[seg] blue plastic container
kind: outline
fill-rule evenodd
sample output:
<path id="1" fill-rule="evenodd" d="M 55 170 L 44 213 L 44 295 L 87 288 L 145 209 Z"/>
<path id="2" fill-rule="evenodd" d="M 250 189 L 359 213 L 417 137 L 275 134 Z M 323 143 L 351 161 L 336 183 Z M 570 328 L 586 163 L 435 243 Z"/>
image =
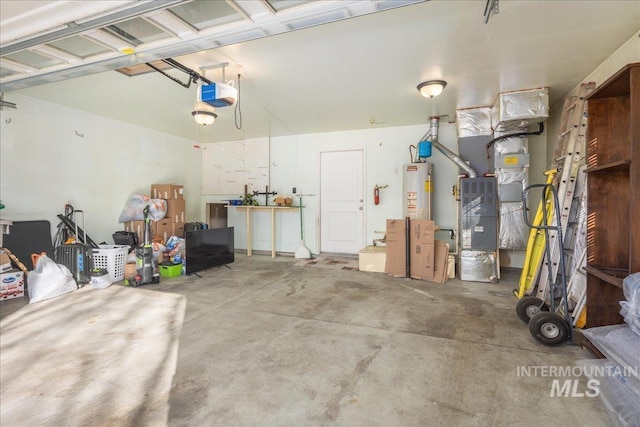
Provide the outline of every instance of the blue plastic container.
<path id="1" fill-rule="evenodd" d="M 431 157 L 432 153 L 432 145 L 431 141 L 422 141 L 418 143 L 418 158 L 420 159 L 427 158 Z"/>

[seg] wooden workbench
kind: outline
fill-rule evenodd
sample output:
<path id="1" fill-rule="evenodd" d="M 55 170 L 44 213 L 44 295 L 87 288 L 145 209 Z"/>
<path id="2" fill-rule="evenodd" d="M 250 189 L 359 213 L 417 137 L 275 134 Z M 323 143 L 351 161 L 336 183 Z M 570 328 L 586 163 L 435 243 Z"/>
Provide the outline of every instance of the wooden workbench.
<path id="1" fill-rule="evenodd" d="M 229 205 L 228 208 L 235 208 L 239 210 L 246 210 L 246 230 L 247 256 L 252 256 L 252 243 L 251 220 L 251 210 L 271 210 L 271 240 L 272 258 L 276 258 L 276 212 L 291 211 L 298 211 L 301 206 L 265 206 Z"/>

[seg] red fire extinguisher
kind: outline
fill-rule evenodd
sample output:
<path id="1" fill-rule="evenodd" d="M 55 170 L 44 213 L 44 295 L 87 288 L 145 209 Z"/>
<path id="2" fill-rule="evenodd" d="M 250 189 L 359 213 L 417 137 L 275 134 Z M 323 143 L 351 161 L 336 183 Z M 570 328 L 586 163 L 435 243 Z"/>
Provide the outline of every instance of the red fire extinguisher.
<path id="1" fill-rule="evenodd" d="M 379 191 L 379 187 L 376 185 L 374 188 L 374 203 L 375 205 L 379 205 L 380 201 L 380 195 L 379 197 L 380 192 Z"/>

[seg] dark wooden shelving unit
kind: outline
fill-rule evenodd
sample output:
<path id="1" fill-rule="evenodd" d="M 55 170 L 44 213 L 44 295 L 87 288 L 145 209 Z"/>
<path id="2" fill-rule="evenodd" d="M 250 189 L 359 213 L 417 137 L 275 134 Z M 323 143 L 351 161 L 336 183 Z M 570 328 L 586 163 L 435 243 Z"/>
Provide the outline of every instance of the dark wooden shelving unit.
<path id="1" fill-rule="evenodd" d="M 622 279 L 631 273 L 640 271 L 640 63 L 632 63 L 624 67 L 593 91 L 588 97 L 588 127 L 587 190 L 588 194 L 587 221 L 587 319 L 586 328 L 623 323 L 619 302 L 623 300 Z"/>
<path id="2" fill-rule="evenodd" d="M 620 170 L 621 171 L 628 170 L 629 166 L 631 162 L 629 159 L 613 162 L 599 166 L 591 167 L 585 170 L 586 173 L 590 173 L 603 171 L 604 172 Z"/>

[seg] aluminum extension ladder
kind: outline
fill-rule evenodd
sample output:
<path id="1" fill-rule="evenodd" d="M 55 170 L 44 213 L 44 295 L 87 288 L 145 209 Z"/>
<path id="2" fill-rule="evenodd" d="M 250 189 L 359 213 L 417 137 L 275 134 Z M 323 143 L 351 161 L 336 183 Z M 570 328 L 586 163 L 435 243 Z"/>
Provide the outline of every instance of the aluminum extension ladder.
<path id="1" fill-rule="evenodd" d="M 561 173 L 557 177 L 557 193 L 560 211 L 558 215 L 554 215 L 554 221 L 560 220 L 560 225 L 550 229 L 548 234 L 550 255 L 542 259 L 544 267 L 539 269 L 538 286 L 536 296 L 544 300 L 549 295 L 547 287 L 549 283 L 555 282 L 560 264 L 560 258 L 564 256 L 564 242 L 555 243 L 561 230 L 560 236 L 566 232 L 575 199 L 574 195 L 580 167 L 585 161 L 587 121 L 588 120 L 586 96 L 595 89 L 595 82 L 581 84 L 578 96 L 565 99 L 556 148 L 554 155 L 554 161 Z M 549 261 L 552 268 L 546 268 Z"/>

